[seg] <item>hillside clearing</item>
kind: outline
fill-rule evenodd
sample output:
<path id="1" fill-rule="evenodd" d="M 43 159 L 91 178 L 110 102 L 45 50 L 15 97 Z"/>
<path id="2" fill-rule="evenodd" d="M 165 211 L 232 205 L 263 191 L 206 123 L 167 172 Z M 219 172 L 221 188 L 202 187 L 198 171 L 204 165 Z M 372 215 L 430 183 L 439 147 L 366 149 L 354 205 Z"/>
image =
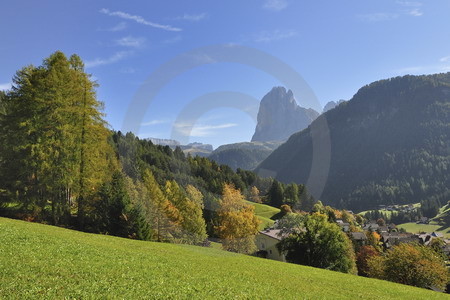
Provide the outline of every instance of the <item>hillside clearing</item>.
<path id="1" fill-rule="evenodd" d="M 260 230 L 262 230 L 273 225 L 276 218 L 276 215 L 280 213 L 280 209 L 268 205 L 262 204 L 261 204 L 249 201 L 245 201 L 249 204 L 255 207 L 255 214 L 261 222 L 260 226 Z"/>
<path id="2" fill-rule="evenodd" d="M 425 233 L 438 232 L 443 233 L 445 238 L 450 238 L 450 227 L 446 227 L 432 222 L 429 224 L 416 224 L 415 222 L 411 222 L 409 223 L 404 223 L 397 226 L 400 228 L 404 228 L 407 232 L 416 233 L 427 232 Z"/>

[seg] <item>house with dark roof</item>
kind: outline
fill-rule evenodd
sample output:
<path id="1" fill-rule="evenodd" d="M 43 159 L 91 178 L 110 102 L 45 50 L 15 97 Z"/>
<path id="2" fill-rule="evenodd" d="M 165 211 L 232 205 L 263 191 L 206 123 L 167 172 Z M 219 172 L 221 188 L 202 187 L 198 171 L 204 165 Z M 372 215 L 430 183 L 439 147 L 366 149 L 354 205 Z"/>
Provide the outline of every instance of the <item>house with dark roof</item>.
<path id="1" fill-rule="evenodd" d="M 389 230 L 388 226 L 379 226 L 377 230 L 377 232 L 381 233 L 385 233 L 389 232 Z"/>
<path id="2" fill-rule="evenodd" d="M 364 230 L 369 231 L 377 231 L 379 229 L 379 225 L 376 223 L 370 223 L 366 224 L 363 228 Z"/>
<path id="3" fill-rule="evenodd" d="M 365 245 L 367 241 L 367 237 L 365 233 L 363 232 L 351 232 L 350 235 L 353 241 L 357 244 L 361 246 L 363 246 Z"/>
<path id="4" fill-rule="evenodd" d="M 286 262 L 285 255 L 279 252 L 276 246 L 282 239 L 288 236 L 288 233 L 284 233 L 279 229 L 269 229 L 264 230 L 259 232 L 259 233 L 256 237 L 256 245 L 258 249 L 257 255 L 260 257 Z"/>
<path id="5" fill-rule="evenodd" d="M 417 236 L 411 233 L 386 233 L 381 235 L 381 242 L 382 242 L 385 249 L 389 249 L 392 247 L 401 243 L 419 243 L 421 239 Z"/>

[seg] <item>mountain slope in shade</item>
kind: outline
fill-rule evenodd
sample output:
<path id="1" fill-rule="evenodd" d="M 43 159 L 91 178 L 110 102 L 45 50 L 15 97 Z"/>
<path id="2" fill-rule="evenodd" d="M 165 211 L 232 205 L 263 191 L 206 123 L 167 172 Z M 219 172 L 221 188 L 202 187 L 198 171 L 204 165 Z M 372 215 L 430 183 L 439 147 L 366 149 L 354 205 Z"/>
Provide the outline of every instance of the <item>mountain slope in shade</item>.
<path id="1" fill-rule="evenodd" d="M 220 164 L 226 164 L 234 170 L 238 169 L 251 170 L 255 168 L 266 158 L 282 143 L 280 142 L 241 142 L 243 143 L 238 143 L 223 145 L 213 151 L 209 158 Z"/>
<path id="2" fill-rule="evenodd" d="M 424 200 L 445 202 L 450 199 L 450 73 L 425 76 L 406 76 L 375 82 L 360 89 L 350 101 L 343 103 L 319 117 L 327 119 L 331 146 L 331 161 L 329 173 L 321 198 L 325 202 L 333 205 L 361 210 L 375 207 L 379 204 L 395 204 L 419 202 Z M 288 141 L 275 150 L 257 169 L 260 173 L 269 173 L 284 182 L 306 183 L 309 177 L 313 156 L 311 130 L 317 119 L 310 127 L 290 137 Z"/>
<path id="3" fill-rule="evenodd" d="M 258 141 L 262 142 L 273 141 L 285 141 L 290 135 L 307 127 L 314 119 L 318 117 L 319 113 L 312 109 L 306 109 L 298 105 L 291 90 L 286 91 L 285 87 L 274 87 L 269 93 L 265 95 L 261 101 L 258 113 L 256 129 L 251 141 Z"/>

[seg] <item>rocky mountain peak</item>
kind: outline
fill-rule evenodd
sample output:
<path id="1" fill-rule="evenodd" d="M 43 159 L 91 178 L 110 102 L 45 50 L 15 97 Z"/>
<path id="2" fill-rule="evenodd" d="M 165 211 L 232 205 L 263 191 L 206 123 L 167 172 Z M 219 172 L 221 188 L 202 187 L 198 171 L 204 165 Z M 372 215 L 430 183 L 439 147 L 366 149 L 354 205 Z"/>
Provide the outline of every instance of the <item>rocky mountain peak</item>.
<path id="1" fill-rule="evenodd" d="M 319 113 L 312 109 L 306 109 L 298 105 L 295 99 L 292 91 L 280 86 L 272 88 L 270 92 L 265 95 L 261 101 L 257 118 L 257 125 L 254 134 L 252 138 L 252 142 L 255 141 L 265 142 L 270 141 L 283 141 L 288 139 L 290 135 L 307 127 L 314 119 L 318 117 Z"/>

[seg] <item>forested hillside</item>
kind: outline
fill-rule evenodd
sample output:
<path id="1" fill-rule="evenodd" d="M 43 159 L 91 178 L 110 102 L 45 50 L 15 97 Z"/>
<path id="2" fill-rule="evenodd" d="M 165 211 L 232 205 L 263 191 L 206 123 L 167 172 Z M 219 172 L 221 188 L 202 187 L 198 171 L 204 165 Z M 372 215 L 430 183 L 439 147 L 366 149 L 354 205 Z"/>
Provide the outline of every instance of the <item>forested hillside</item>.
<path id="1" fill-rule="evenodd" d="M 234 144 L 222 145 L 212 152 L 209 158 L 221 164 L 225 164 L 229 166 L 234 170 L 241 169 L 248 170 L 252 170 L 255 168 L 277 148 L 282 142 L 244 142 Z"/>
<path id="2" fill-rule="evenodd" d="M 83 62 L 76 54 L 68 58 L 61 52 L 56 52 L 46 59 L 41 66 L 27 66 L 17 72 L 13 79 L 13 88 L 1 97 L 0 124 L 0 215 L 65 226 L 91 232 L 102 233 L 137 239 L 193 244 L 204 244 L 207 237 L 216 236 L 226 240 L 239 232 L 253 238 L 259 225 L 252 206 L 247 204 L 244 199 L 279 206 L 285 203 L 301 208 L 310 208 L 314 201 L 308 194 L 303 185 L 289 185 L 297 193 L 286 198 L 283 194 L 271 195 L 270 190 L 275 181 L 270 178 L 262 178 L 249 171 L 239 170 L 235 172 L 228 166 L 219 164 L 206 158 L 185 155 L 179 147 L 173 150 L 168 146 L 154 145 L 151 141 L 138 139 L 133 133 L 124 133 L 111 131 L 103 118 L 103 104 L 96 99 L 96 84 L 84 70 Z M 250 240 L 249 246 L 238 249 L 232 245 L 228 250 L 239 252 L 243 249 L 252 249 Z M 243 219 L 248 225 L 237 228 L 223 224 L 240 224 Z M 277 188 L 285 187 L 277 182 Z"/>
<path id="3" fill-rule="evenodd" d="M 331 138 L 331 163 L 329 175 L 321 199 L 329 204 L 359 210 L 374 208 L 379 204 L 396 204 L 421 202 L 425 206 L 441 207 L 450 198 L 450 73 L 426 76 L 405 76 L 375 82 L 360 89 L 352 99 L 325 113 L 321 117 L 327 120 Z M 292 136 L 258 167 L 276 172 L 278 179 L 284 182 L 306 182 L 310 173 L 312 147 L 311 132 L 308 128 Z"/>

